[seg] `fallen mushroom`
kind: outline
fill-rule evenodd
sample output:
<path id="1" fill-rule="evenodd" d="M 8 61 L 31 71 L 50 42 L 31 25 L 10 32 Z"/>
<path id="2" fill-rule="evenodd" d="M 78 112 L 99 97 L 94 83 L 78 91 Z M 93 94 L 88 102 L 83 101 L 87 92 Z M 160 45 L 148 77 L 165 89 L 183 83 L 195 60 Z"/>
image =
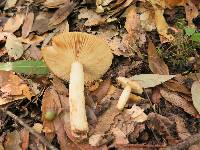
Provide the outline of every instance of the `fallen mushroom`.
<path id="1" fill-rule="evenodd" d="M 77 138 L 82 139 L 87 137 L 88 128 L 88 124 L 86 114 L 85 104 L 84 89 L 84 83 L 90 82 L 99 79 L 108 69 L 112 62 L 113 56 L 110 49 L 104 40 L 103 40 L 98 37 L 86 33 L 74 32 L 66 32 L 58 35 L 53 38 L 52 42 L 52 46 L 49 46 L 42 49 L 42 54 L 45 61 L 50 70 L 57 76 L 64 80 L 69 81 L 69 93 L 70 115 L 70 122 L 72 134 Z"/>
<path id="2" fill-rule="evenodd" d="M 117 108 L 120 110 L 123 110 L 125 105 L 126 105 L 127 102 L 131 93 L 132 90 L 133 93 L 142 94 L 143 90 L 141 86 L 137 82 L 127 78 L 123 77 L 118 77 L 117 79 L 118 83 L 120 83 L 124 88 L 124 89 L 121 95 L 117 104 Z M 135 101 L 139 101 L 140 98 L 141 100 L 141 97 L 136 95 L 132 96 L 134 95 L 131 95 L 131 100 L 134 101 L 133 99 L 135 99 Z"/>

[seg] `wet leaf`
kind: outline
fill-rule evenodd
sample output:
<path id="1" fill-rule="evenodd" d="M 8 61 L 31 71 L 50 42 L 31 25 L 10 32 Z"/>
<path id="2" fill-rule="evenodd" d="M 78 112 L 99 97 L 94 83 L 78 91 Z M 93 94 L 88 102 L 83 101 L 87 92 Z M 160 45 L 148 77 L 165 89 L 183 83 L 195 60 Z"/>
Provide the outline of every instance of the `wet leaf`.
<path id="1" fill-rule="evenodd" d="M 195 81 L 192 85 L 191 89 L 192 97 L 193 104 L 197 111 L 200 113 L 200 85 L 199 81 Z"/>
<path id="2" fill-rule="evenodd" d="M 5 25 L 4 24 L 4 28 L 3 31 L 6 32 L 11 32 L 12 33 L 18 30 L 23 23 L 24 19 L 24 15 L 22 14 L 16 14 L 16 16 L 9 18 Z"/>
<path id="3" fill-rule="evenodd" d="M 149 67 L 154 74 L 168 75 L 169 74 L 169 70 L 168 67 L 163 60 L 163 59 L 160 58 L 156 50 L 156 48 L 154 44 L 153 45 L 152 41 L 149 41 L 148 48 L 148 57 Z"/>
<path id="4" fill-rule="evenodd" d="M 19 60 L 19 61 L 3 63 L 0 63 L 0 70 L 9 71 L 13 71 L 19 73 L 21 73 L 29 75 L 44 75 L 48 74 L 48 68 L 44 62 L 42 61 L 25 60 Z"/>
<path id="5" fill-rule="evenodd" d="M 136 75 L 132 77 L 131 78 L 131 79 L 136 81 L 144 88 L 154 87 L 171 79 L 175 77 L 175 75 L 167 75 L 151 74 L 139 74 L 141 75 Z"/>
<path id="6" fill-rule="evenodd" d="M 20 40 L 15 37 L 15 36 L 10 34 L 10 35 L 7 36 L 7 38 L 5 46 L 9 56 L 14 58 L 15 60 L 20 58 L 23 54 L 24 52 L 24 48 Z"/>

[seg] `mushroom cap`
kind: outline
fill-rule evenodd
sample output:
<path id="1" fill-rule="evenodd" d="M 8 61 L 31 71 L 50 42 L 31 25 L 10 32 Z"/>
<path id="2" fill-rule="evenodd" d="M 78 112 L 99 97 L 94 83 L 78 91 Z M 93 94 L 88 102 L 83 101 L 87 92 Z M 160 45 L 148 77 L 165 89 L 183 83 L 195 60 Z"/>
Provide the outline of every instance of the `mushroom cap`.
<path id="1" fill-rule="evenodd" d="M 105 41 L 97 36 L 79 32 L 64 32 L 54 37 L 52 41 L 52 46 L 48 46 L 42 49 L 42 54 L 44 59 L 46 63 L 49 68 L 55 75 L 64 80 L 69 80 L 70 76 L 71 66 L 72 63 L 77 61 L 83 65 L 84 74 L 84 78 L 85 82 L 93 81 L 94 80 L 98 79 L 107 71 L 110 66 L 111 65 L 113 56 L 109 47 Z"/>
<path id="2" fill-rule="evenodd" d="M 125 89 L 126 86 L 130 86 L 131 87 L 131 91 L 138 94 L 142 94 L 143 93 L 143 89 L 142 88 L 138 82 L 130 79 L 128 78 L 122 77 L 118 77 L 117 79 L 118 83 L 120 83 Z"/>

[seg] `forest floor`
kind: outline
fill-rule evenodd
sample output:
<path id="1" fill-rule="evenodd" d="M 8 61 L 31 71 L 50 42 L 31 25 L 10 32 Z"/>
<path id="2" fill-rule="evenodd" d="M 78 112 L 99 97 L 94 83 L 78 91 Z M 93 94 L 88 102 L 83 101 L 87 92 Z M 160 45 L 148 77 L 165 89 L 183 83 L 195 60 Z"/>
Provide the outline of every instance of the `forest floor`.
<path id="1" fill-rule="evenodd" d="M 104 150 L 108 149 L 131 150 L 181 149 L 200 150 L 200 33 L 200 0 L 95 0 L 72 1 L 68 0 L 0 0 L 0 107 L 0 150 L 23 150 L 27 149 L 36 150 L 50 149 L 73 150 Z M 75 138 L 71 131 L 69 113 L 69 82 L 57 77 L 45 63 L 41 50 L 52 44 L 52 38 L 64 32 L 85 32 L 101 38 L 106 42 L 113 54 L 112 64 L 101 79 L 85 84 L 86 111 L 89 128 L 86 139 L 82 140 Z M 131 92 L 128 96 L 128 101 L 120 111 L 117 107 L 117 103 L 124 88 L 117 79 L 123 76 L 129 82 L 136 81 L 141 87 L 143 92 Z M 55 59 L 60 59 L 58 54 Z M 59 65 L 54 67 L 59 68 Z"/>

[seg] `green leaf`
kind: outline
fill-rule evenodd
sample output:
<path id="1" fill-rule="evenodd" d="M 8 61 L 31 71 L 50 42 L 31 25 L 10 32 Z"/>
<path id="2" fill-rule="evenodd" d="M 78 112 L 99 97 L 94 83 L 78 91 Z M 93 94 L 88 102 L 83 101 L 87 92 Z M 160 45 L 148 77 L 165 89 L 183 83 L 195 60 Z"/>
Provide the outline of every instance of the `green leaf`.
<path id="1" fill-rule="evenodd" d="M 186 35 L 189 36 L 193 35 L 196 31 L 196 29 L 192 28 L 186 28 L 188 27 L 184 28 L 185 32 Z"/>
<path id="2" fill-rule="evenodd" d="M 0 63 L 0 70 L 9 71 L 13 71 L 17 73 L 23 73 L 27 75 L 45 75 L 49 73 L 48 69 L 46 65 L 43 61 L 26 60 L 21 60 L 19 61 L 3 63 Z"/>
<path id="3" fill-rule="evenodd" d="M 200 33 L 194 33 L 191 37 L 192 41 L 199 42 L 200 42 Z"/>

